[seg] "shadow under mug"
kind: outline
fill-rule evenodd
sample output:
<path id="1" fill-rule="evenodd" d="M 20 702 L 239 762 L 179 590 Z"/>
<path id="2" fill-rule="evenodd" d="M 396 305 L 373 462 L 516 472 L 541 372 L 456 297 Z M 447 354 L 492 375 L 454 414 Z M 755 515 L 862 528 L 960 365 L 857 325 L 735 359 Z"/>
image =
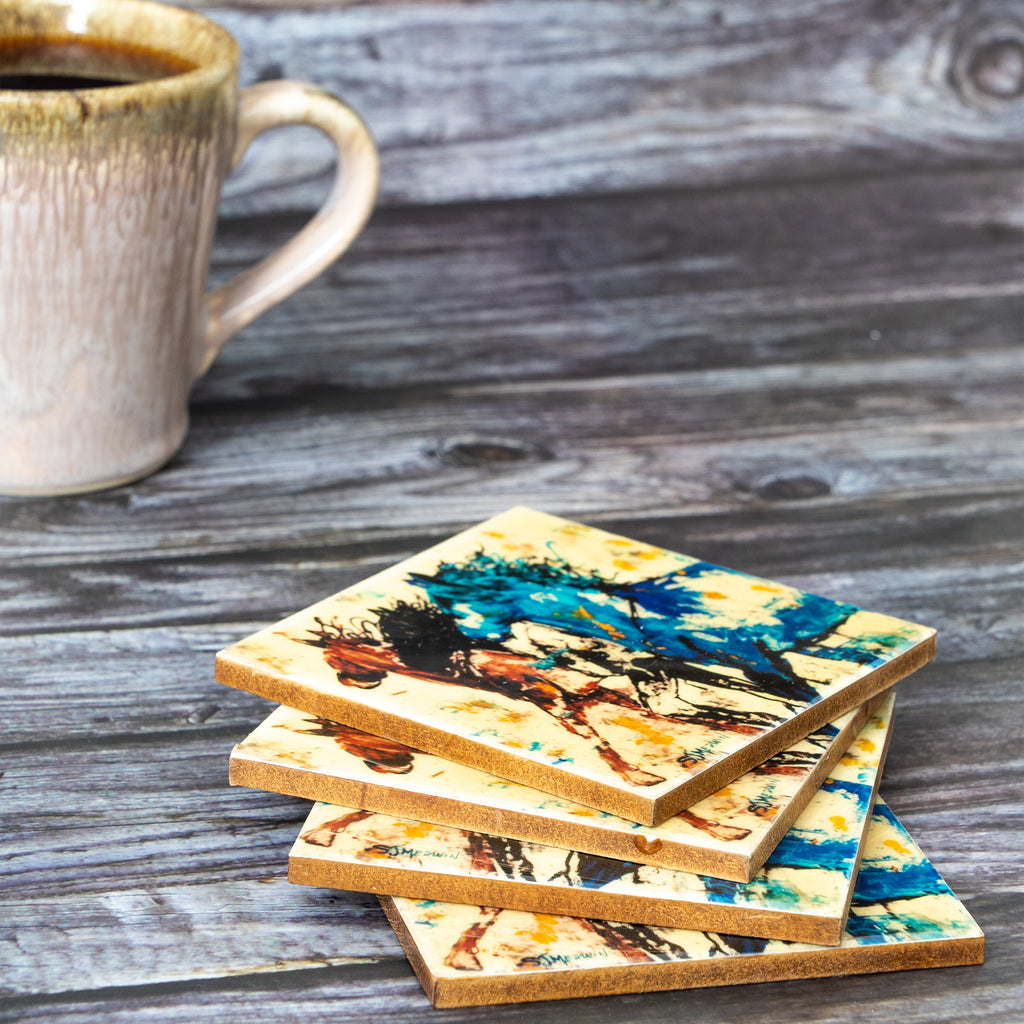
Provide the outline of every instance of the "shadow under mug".
<path id="1" fill-rule="evenodd" d="M 230 33 L 195 13 L 143 0 L 91 0 L 87 3 L 7 0 L 0 8 L 0 494 L 53 494 L 100 489 L 142 477 L 164 465 L 186 438 L 189 389 L 235 332 L 319 273 L 352 242 L 372 212 L 380 176 L 374 141 L 358 116 L 339 100 L 312 85 L 288 81 L 266 82 L 238 91 L 239 48 Z M 338 151 L 338 172 L 330 195 L 315 217 L 287 244 L 222 287 L 207 293 L 208 266 L 222 183 L 256 135 L 284 123 L 310 124 L 326 133 Z M 127 58 L 153 56 L 170 63 L 176 73 L 126 84 L 81 88 L 24 88 L 24 73 L 67 73 L 67 53 L 97 65 L 73 73 L 109 78 Z"/>

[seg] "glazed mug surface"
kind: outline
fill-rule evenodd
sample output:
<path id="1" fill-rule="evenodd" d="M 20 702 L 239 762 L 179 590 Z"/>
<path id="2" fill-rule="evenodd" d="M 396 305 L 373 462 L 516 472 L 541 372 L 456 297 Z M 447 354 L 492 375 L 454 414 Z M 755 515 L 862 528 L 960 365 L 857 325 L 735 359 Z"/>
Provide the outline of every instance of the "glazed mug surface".
<path id="1" fill-rule="evenodd" d="M 188 392 L 231 335 L 320 272 L 351 243 L 370 215 L 377 192 L 378 162 L 373 140 L 358 116 L 336 98 L 310 85 L 282 80 L 238 90 L 239 46 L 228 32 L 198 14 L 143 0 L 5 0 L 0 9 L 0 494 L 53 494 L 100 489 L 145 476 L 169 460 L 186 436 Z M 338 148 L 339 166 L 332 192 L 316 216 L 286 245 L 220 288 L 207 293 L 208 266 L 222 183 L 256 135 L 283 123 L 305 123 L 324 131 Z"/>

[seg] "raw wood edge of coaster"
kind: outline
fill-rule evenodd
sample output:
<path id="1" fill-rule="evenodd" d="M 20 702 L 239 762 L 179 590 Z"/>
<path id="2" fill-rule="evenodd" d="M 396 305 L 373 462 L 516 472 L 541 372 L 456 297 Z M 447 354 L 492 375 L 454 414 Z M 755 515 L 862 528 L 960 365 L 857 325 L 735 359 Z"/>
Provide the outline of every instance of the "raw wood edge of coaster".
<path id="1" fill-rule="evenodd" d="M 828 755 L 822 758 L 806 778 L 805 784 L 784 809 L 780 812 L 749 857 L 750 869 L 748 875 L 738 881 L 750 882 L 802 813 L 867 723 L 885 700 L 890 690 L 886 690 L 860 706 L 846 728 L 841 731 Z"/>
<path id="2" fill-rule="evenodd" d="M 882 748 L 879 754 L 877 767 L 875 773 L 868 807 L 861 830 L 844 908 L 840 918 L 840 936 L 844 932 L 849 914 L 856 883 L 866 846 L 884 771 L 884 767 L 894 734 L 895 705 L 885 735 Z"/>
<path id="3" fill-rule="evenodd" d="M 566 970 L 547 973 L 509 974 L 485 977 L 433 975 L 417 951 L 410 959 L 428 998 L 436 1009 L 663 991 L 671 991 L 781 981 L 850 976 L 921 969 L 977 965 L 984 962 L 985 940 L 983 934 L 966 938 L 831 948 L 770 954 L 758 963 L 763 954 L 743 955 L 716 960 L 660 962 L 573 971 Z M 424 983 L 417 960 L 428 981 Z"/>
<path id="4" fill-rule="evenodd" d="M 848 686 L 813 705 L 786 722 L 749 743 L 730 757 L 711 765 L 703 772 L 658 798 L 654 821 L 655 825 L 720 789 L 746 772 L 840 716 L 881 694 L 931 660 L 935 655 L 936 638 L 933 632 L 903 653 L 856 680 Z"/>
<path id="5" fill-rule="evenodd" d="M 676 840 L 663 840 L 657 852 L 644 853 L 637 840 L 649 841 L 652 837 L 601 828 L 600 822 L 589 826 L 558 820 L 554 838 L 552 819 L 535 814 L 456 801 L 433 794 L 412 792 L 382 783 L 373 784 L 321 774 L 315 770 L 264 762 L 235 747 L 229 760 L 229 784 L 322 802 L 391 814 L 464 830 L 502 836 L 627 861 L 748 883 L 778 841 L 765 852 L 757 866 L 752 868 L 749 854 L 692 847 Z M 471 807 L 472 821 L 451 806 Z M 602 845 L 594 842 L 595 833 L 606 841 Z"/>
<path id="6" fill-rule="evenodd" d="M 408 745 L 647 826 L 656 826 L 731 782 L 765 760 L 885 690 L 934 656 L 935 633 L 908 651 L 798 715 L 658 797 L 630 792 L 610 784 L 589 779 L 396 715 L 317 690 L 289 678 L 272 676 L 222 650 L 217 656 L 215 675 L 219 682 L 331 720 L 337 721 Z"/>
<path id="7" fill-rule="evenodd" d="M 216 678 L 218 682 L 297 709 L 403 743 L 409 746 L 599 810 L 603 810 L 643 825 L 652 825 L 655 798 L 630 793 L 614 785 L 587 778 L 414 721 L 397 714 L 347 700 L 341 695 L 327 694 L 292 679 L 271 676 L 221 651 L 216 660 Z"/>
<path id="8" fill-rule="evenodd" d="M 603 828 L 600 822 L 586 824 L 560 821 L 553 841 L 551 819 L 540 814 L 487 806 L 428 793 L 418 793 L 383 781 L 368 783 L 301 767 L 268 762 L 250 754 L 240 743 L 232 750 L 229 762 L 229 783 L 312 800 L 382 812 L 462 829 L 515 838 L 583 852 L 741 882 L 748 884 L 819 788 L 825 778 L 890 692 L 886 691 L 861 706 L 835 740 L 827 756 L 823 757 L 804 781 L 802 788 L 773 822 L 752 854 L 693 846 L 681 840 L 655 838 L 662 842 L 660 849 L 649 853 L 641 849 L 641 841 L 648 844 L 652 837 Z M 593 842 L 597 834 L 604 842 Z"/>
<path id="9" fill-rule="evenodd" d="M 296 884 L 466 905 L 492 907 L 558 916 L 590 918 L 780 940 L 805 942 L 823 946 L 836 945 L 842 936 L 841 922 L 835 917 L 712 903 L 690 903 L 664 898 L 646 898 L 593 890 L 568 889 L 539 883 L 528 885 L 503 879 L 481 879 L 466 875 L 424 871 L 407 871 L 367 864 L 326 862 L 291 852 L 289 856 L 288 881 Z"/>
<path id="10" fill-rule="evenodd" d="M 378 894 L 378 901 L 402 948 L 413 970 L 416 977 L 432 1005 L 437 1007 L 439 994 L 435 980 L 429 969 L 391 896 L 384 894 Z"/>

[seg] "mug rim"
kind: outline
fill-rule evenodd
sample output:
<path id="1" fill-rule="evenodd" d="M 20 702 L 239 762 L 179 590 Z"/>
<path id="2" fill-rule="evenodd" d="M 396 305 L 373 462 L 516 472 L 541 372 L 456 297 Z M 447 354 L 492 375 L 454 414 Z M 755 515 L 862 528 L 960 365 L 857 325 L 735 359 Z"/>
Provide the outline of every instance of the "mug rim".
<path id="1" fill-rule="evenodd" d="M 185 52 L 182 46 L 163 42 L 144 48 L 183 58 L 196 65 L 190 69 L 149 80 L 76 89 L 38 90 L 0 88 L 0 106 L 61 106 L 80 107 L 78 97 L 88 98 L 91 105 L 101 102 L 104 106 L 117 107 L 135 104 L 143 95 L 152 100 L 192 92 L 207 86 L 216 86 L 237 70 L 240 59 L 239 43 L 227 29 L 198 12 L 153 0 L 4 0 L 0 16 L 0 36 L 7 39 L 45 37 L 37 20 L 41 10 L 66 15 L 60 38 L 80 37 L 114 43 L 144 45 L 133 40 L 128 30 L 118 34 L 88 20 L 104 13 L 146 18 L 154 25 L 162 19 L 174 19 L 203 33 L 210 42 L 213 51 L 210 58 L 203 60 Z M 10 32 L 4 21 L 17 23 L 19 14 L 28 31 Z"/>

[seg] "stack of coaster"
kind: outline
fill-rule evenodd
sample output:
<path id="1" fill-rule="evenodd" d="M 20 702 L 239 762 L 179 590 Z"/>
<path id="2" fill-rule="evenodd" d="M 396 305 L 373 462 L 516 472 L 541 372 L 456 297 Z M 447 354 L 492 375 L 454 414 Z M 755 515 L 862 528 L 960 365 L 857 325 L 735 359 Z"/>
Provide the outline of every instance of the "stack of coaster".
<path id="1" fill-rule="evenodd" d="M 283 705 L 231 753 L 231 782 L 317 800 L 290 854 L 289 878 L 299 883 L 377 893 L 430 1000 L 437 1006 L 472 1005 L 975 963 L 983 959 L 983 934 L 889 810 L 875 799 L 892 725 L 892 685 L 931 658 L 935 631 L 530 510 L 513 509 L 249 637 L 217 655 L 217 679 Z"/>

